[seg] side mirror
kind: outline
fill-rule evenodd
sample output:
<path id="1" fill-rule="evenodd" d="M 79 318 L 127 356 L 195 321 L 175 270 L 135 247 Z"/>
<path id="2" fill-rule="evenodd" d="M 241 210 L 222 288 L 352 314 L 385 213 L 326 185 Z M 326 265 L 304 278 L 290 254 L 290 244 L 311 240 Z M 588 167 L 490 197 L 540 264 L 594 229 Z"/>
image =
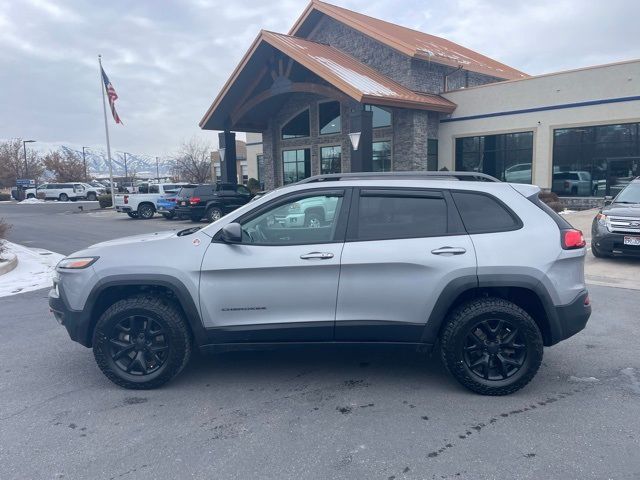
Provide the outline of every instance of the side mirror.
<path id="1" fill-rule="evenodd" d="M 220 238 L 223 242 L 228 243 L 240 243 L 242 240 L 242 229 L 240 223 L 230 223 L 222 228 Z"/>
<path id="2" fill-rule="evenodd" d="M 613 196 L 605 196 L 604 199 L 604 206 L 607 206 L 612 204 L 613 200 Z"/>

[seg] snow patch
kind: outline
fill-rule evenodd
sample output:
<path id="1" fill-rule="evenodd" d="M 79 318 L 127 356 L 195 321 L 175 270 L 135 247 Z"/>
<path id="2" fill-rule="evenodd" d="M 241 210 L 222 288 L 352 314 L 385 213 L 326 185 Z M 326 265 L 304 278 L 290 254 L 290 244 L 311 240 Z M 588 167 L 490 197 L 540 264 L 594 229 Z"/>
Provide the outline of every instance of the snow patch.
<path id="1" fill-rule="evenodd" d="M 45 203 L 44 200 L 39 199 L 35 198 L 28 198 L 17 203 L 20 204 L 36 204 Z"/>
<path id="2" fill-rule="evenodd" d="M 600 382 L 598 381 L 600 380 L 595 377 L 582 377 L 570 376 L 569 379 L 570 382 L 574 382 L 578 383 L 582 382 L 583 383 L 591 383 Z"/>
<path id="3" fill-rule="evenodd" d="M 0 297 L 8 296 L 20 293 L 27 292 L 49 287 L 52 285 L 52 276 L 56 265 L 65 256 L 60 254 L 41 249 L 29 248 L 6 241 L 7 252 L 15 254 L 18 258 L 18 264 L 16 268 L 7 274 L 0 276 Z"/>
<path id="4" fill-rule="evenodd" d="M 573 210 L 566 209 L 558 213 L 561 215 L 565 215 L 577 213 L 577 211 Z"/>
<path id="5" fill-rule="evenodd" d="M 341 79 L 351 85 L 362 93 L 367 95 L 384 96 L 398 96 L 398 93 L 368 76 L 357 72 L 330 59 L 319 56 L 310 56 L 314 59 L 329 69 Z"/>

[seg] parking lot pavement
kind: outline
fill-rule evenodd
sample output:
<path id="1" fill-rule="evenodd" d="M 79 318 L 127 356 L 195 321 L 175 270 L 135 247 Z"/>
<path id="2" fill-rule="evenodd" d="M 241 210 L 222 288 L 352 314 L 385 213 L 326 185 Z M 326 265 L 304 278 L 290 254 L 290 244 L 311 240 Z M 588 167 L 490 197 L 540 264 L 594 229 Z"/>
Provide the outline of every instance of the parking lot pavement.
<path id="1" fill-rule="evenodd" d="M 585 275 L 587 283 L 594 285 L 612 286 L 630 289 L 640 290 L 640 258 L 617 257 L 611 258 L 597 258 L 593 256 L 589 248 L 587 254 L 585 264 Z M 598 209 L 592 209 L 568 214 L 564 216 L 574 227 L 580 229 L 583 233 L 587 241 L 588 247 L 591 245 L 591 226 L 593 219 L 598 212 Z"/>
<path id="2" fill-rule="evenodd" d="M 7 238 L 13 242 L 27 246 L 41 248 L 66 255 L 96 243 L 116 238 L 164 230 L 189 228 L 194 225 L 187 221 L 168 221 L 159 215 L 150 220 L 138 220 L 129 218 L 126 214 L 118 213 L 111 210 L 97 210 L 91 205 L 81 211 L 77 202 L 48 202 L 44 204 L 26 204 L 4 203 L 0 204 L 0 217 L 13 226 Z M 96 201 L 86 203 L 98 205 Z"/>
<path id="3" fill-rule="evenodd" d="M 628 290 L 594 286 L 591 292 L 595 312 L 585 331 L 560 345 L 547 349 L 539 375 L 523 390 L 507 397 L 481 397 L 465 390 L 447 376 L 437 358 L 427 359 L 412 351 L 376 348 L 238 352 L 195 358 L 182 375 L 159 391 L 128 391 L 113 385 L 99 372 L 90 350 L 71 342 L 48 312 L 45 290 L 1 299 L 0 338 L 0 462 L 3 479 L 44 478 L 204 478 L 237 479 L 260 478 L 289 479 L 312 478 L 365 479 L 532 479 L 549 478 L 568 479 L 637 478 L 640 474 L 640 359 L 637 354 L 637 313 L 640 303 Z"/>

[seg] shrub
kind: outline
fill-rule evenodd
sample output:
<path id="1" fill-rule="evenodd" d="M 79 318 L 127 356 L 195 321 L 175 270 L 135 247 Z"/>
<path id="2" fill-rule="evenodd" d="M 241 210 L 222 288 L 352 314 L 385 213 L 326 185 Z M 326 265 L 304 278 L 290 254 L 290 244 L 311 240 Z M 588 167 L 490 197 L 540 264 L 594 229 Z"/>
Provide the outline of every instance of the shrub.
<path id="1" fill-rule="evenodd" d="M 101 208 L 107 208 L 112 206 L 112 199 L 111 195 L 105 195 L 107 194 L 98 196 L 98 201 Z"/>
<path id="2" fill-rule="evenodd" d="M 10 225 L 6 223 L 3 219 L 0 219 L 0 256 L 3 254 L 6 248 L 4 241 L 11 227 Z"/>
<path id="3" fill-rule="evenodd" d="M 261 190 L 261 188 L 260 184 L 258 180 L 254 178 L 250 178 L 247 183 L 247 188 L 251 191 L 252 195 Z"/>
<path id="4" fill-rule="evenodd" d="M 4 201 L 11 200 L 11 195 L 8 193 L 1 193 L 0 191 L 0 201 Z"/>
<path id="5" fill-rule="evenodd" d="M 539 195 L 540 200 L 542 201 L 555 211 L 560 212 L 564 210 L 565 206 L 561 202 L 557 194 L 550 192 L 541 192 Z"/>

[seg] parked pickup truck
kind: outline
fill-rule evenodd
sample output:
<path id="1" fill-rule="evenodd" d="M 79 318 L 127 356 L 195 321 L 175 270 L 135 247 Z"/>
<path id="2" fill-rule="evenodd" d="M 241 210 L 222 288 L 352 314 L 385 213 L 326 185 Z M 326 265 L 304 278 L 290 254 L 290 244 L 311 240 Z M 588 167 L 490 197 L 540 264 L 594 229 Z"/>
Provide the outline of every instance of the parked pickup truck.
<path id="1" fill-rule="evenodd" d="M 175 193 L 186 183 L 167 183 L 165 184 L 153 184 L 149 185 L 149 193 L 128 194 L 128 193 L 115 195 L 115 208 L 117 212 L 126 213 L 129 217 L 134 218 L 149 219 L 153 217 L 156 212 L 156 202 L 166 194 Z"/>

